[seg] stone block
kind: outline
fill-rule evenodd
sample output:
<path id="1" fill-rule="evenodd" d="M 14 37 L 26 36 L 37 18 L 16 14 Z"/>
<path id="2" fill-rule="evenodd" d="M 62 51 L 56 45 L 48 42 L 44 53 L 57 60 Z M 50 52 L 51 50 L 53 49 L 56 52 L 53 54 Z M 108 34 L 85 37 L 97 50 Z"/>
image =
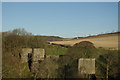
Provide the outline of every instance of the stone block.
<path id="1" fill-rule="evenodd" d="M 95 58 L 80 58 L 78 61 L 78 70 L 80 74 L 95 74 Z"/>
<path id="2" fill-rule="evenodd" d="M 35 48 L 33 52 L 34 52 L 33 55 L 33 61 L 44 60 L 45 56 L 45 50 L 41 48 Z"/>
<path id="3" fill-rule="evenodd" d="M 31 53 L 32 55 L 32 48 L 23 48 L 22 50 L 21 57 L 21 61 L 22 63 L 27 62 L 28 62 L 28 53 Z"/>

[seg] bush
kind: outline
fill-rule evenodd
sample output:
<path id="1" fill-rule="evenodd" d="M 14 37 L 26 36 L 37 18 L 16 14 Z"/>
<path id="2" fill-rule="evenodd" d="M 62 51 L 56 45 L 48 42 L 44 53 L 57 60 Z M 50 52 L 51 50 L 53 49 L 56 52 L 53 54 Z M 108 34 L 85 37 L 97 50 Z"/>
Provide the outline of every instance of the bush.
<path id="1" fill-rule="evenodd" d="M 61 57 L 59 63 L 61 64 L 60 67 L 61 65 L 61 70 L 62 70 L 64 75 L 66 75 L 63 77 L 70 78 L 80 78 L 80 76 L 78 74 L 78 59 L 81 58 L 88 58 L 92 57 L 95 58 L 96 56 L 94 55 L 97 55 L 97 51 L 93 44 L 94 43 L 92 43 L 88 41 L 82 41 L 84 42 L 77 43 L 71 47 L 69 48 L 68 49 L 67 54 L 66 52 L 65 56 Z"/>
<path id="2" fill-rule="evenodd" d="M 100 79 L 100 77 L 105 78 L 106 78 L 107 74 L 107 66 L 108 68 L 108 76 L 110 80 L 115 79 L 115 80 L 118 79 L 119 75 L 118 77 L 119 73 L 119 70 L 118 65 L 119 67 L 118 58 L 118 51 L 114 50 L 103 50 L 105 51 L 101 53 L 106 53 L 104 54 L 99 55 L 99 56 L 96 60 L 96 74 Z"/>
<path id="3" fill-rule="evenodd" d="M 90 48 L 95 48 L 94 44 L 91 42 L 87 41 L 83 41 L 79 43 L 77 43 L 72 47 L 79 48 L 87 48 L 85 49 Z"/>
<path id="4" fill-rule="evenodd" d="M 95 58 L 97 54 L 97 51 L 94 45 L 92 45 L 94 44 L 88 41 L 83 41 L 79 43 L 77 43 L 74 45 L 72 46 L 74 47 L 69 48 L 67 54 L 68 55 L 75 58 Z"/>
<path id="5" fill-rule="evenodd" d="M 26 78 L 30 77 L 28 78 L 32 77 L 32 74 L 31 74 L 29 69 L 27 63 L 21 63 L 19 62 L 19 58 L 16 57 L 11 55 L 12 54 L 7 53 L 2 56 L 3 58 L 2 63 L 3 61 L 2 68 L 2 78 Z"/>
<path id="6" fill-rule="evenodd" d="M 23 30 L 13 30 L 13 32 L 7 32 L 3 34 L 2 35 L 2 49 L 3 53 L 2 51 L 3 55 L 2 53 L 3 59 L 2 58 L 3 64 L 3 66 L 2 64 L 3 72 L 5 73 L 2 73 L 4 78 L 20 78 L 18 77 L 22 78 L 24 77 L 26 78 L 31 76 L 28 66 L 27 68 L 28 65 L 25 65 L 21 64 L 19 58 L 20 58 L 19 56 L 20 52 L 21 54 L 22 48 L 28 47 L 26 48 L 46 48 L 46 41 L 41 38 L 42 37 L 36 36 L 28 35 L 26 31 L 24 29 L 23 32 L 19 32 Z M 21 69 L 22 71 L 22 72 L 20 71 Z M 13 75 L 14 74 L 16 75 Z"/>
<path id="7" fill-rule="evenodd" d="M 46 59 L 40 62 L 37 69 L 37 65 L 35 68 L 34 66 L 35 76 L 37 78 L 58 78 L 59 76 L 58 69 L 59 67 L 57 61 L 53 60 L 55 59 L 50 58 L 46 58 Z"/>
<path id="8" fill-rule="evenodd" d="M 2 44 L 3 50 L 3 55 L 4 53 L 8 53 L 8 52 L 17 57 L 19 57 L 19 53 L 21 53 L 22 48 L 26 48 L 24 47 L 31 48 L 46 48 L 47 44 L 46 46 L 46 41 L 41 38 L 42 37 L 36 36 L 24 36 L 14 35 L 10 35 L 4 36 L 3 34 L 3 38 L 2 42 L 3 40 Z"/>

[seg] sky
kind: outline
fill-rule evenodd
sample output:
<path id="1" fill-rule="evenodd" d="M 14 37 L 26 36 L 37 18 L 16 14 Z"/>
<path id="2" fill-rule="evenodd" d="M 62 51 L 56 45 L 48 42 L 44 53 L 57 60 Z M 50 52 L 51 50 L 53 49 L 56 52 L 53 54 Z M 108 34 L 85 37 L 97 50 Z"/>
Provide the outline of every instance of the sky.
<path id="1" fill-rule="evenodd" d="M 79 37 L 81 37 L 89 35 L 94 35 L 107 32 L 117 31 L 118 29 L 118 3 L 116 2 L 3 2 L 2 5 L 2 31 L 7 31 L 12 30 L 18 28 L 23 28 L 29 32 L 30 32 L 36 35 L 40 35 L 57 36 L 68 38 Z"/>
<path id="2" fill-rule="evenodd" d="M 119 2 L 119 0 L 0 0 L 3 2 Z"/>

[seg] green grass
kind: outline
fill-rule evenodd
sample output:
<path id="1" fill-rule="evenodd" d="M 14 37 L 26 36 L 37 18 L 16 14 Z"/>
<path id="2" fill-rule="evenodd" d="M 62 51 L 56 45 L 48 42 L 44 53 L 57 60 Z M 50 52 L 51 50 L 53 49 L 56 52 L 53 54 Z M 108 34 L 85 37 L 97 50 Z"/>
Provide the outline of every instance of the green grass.
<path id="1" fill-rule="evenodd" d="M 60 48 L 58 49 L 55 48 L 51 49 L 47 49 L 46 52 L 47 55 L 64 55 L 67 51 L 67 49 L 65 48 Z"/>
<path id="2" fill-rule="evenodd" d="M 97 50 L 99 54 L 97 55 L 101 55 L 106 54 L 108 50 L 102 49 L 104 48 L 98 48 Z"/>
<path id="3" fill-rule="evenodd" d="M 56 45 L 48 45 L 48 47 L 46 49 L 46 55 L 64 55 L 67 51 L 69 49 Z"/>
<path id="4" fill-rule="evenodd" d="M 62 46 L 53 45 L 49 45 L 47 49 L 46 50 L 46 55 L 63 55 L 67 52 L 67 48 L 61 47 Z"/>

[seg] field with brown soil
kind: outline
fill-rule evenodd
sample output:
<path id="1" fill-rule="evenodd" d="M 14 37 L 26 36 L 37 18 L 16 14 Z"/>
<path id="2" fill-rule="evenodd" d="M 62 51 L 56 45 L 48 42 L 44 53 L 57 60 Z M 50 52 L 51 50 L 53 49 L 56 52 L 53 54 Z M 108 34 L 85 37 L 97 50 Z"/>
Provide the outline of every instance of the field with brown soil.
<path id="1" fill-rule="evenodd" d="M 50 44 L 64 45 L 67 46 L 73 46 L 73 45 L 82 41 L 88 41 L 92 42 L 95 46 L 97 48 L 101 47 L 107 49 L 118 49 L 118 42 L 119 44 L 118 36 L 120 36 L 120 33 L 107 33 L 109 34 L 105 34 L 93 36 L 81 38 L 76 39 L 72 39 L 60 41 L 51 41 Z"/>

